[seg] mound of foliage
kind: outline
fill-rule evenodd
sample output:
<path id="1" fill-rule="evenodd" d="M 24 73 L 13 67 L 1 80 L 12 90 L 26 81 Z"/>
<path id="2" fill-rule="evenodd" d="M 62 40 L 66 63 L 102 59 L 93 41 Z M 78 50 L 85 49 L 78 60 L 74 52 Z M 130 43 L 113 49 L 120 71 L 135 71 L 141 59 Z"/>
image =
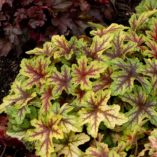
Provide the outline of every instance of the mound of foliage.
<path id="1" fill-rule="evenodd" d="M 45 43 L 42 48 L 38 47 L 25 53 L 32 55 L 29 59 L 23 59 L 21 63 L 21 69 L 12 86 L 9 95 L 4 98 L 3 102 L 0 106 L 0 112 L 5 112 L 8 116 L 9 121 L 7 134 L 23 141 L 30 150 L 36 150 L 36 155 L 43 157 L 101 157 L 99 156 L 108 157 L 144 157 L 148 156 L 153 157 L 157 156 L 157 63 L 157 16 L 156 1 L 144 0 L 137 8 L 137 13 L 132 15 L 129 21 L 130 27 L 116 24 L 112 24 L 108 27 L 97 25 L 96 29 L 91 31 L 92 39 L 86 36 L 76 37 L 75 36 L 68 40 L 62 35 L 54 35 L 51 40 Z"/>
<path id="2" fill-rule="evenodd" d="M 49 40 L 53 34 L 63 34 L 67 36 L 82 34 L 84 33 L 86 28 L 89 27 L 87 22 L 91 21 L 94 22 L 98 22 L 104 24 L 104 11 L 107 7 L 111 8 L 109 0 L 94 0 L 96 1 L 90 0 L 1 0 L 0 3 L 0 47 L 1 53 L 0 51 L 0 56 L 7 56 L 9 52 L 11 53 L 15 53 L 15 56 L 20 54 L 25 50 L 30 50 L 36 45 L 41 45 L 45 40 Z"/>

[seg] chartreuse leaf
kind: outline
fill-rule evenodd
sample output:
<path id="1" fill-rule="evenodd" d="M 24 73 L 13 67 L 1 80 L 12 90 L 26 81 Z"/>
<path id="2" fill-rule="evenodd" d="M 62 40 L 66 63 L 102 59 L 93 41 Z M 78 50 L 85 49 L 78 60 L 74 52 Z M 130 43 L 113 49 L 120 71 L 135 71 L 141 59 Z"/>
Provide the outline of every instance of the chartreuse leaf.
<path id="1" fill-rule="evenodd" d="M 146 40 L 150 39 L 148 40 L 153 42 L 154 40 L 156 43 L 157 39 L 157 20 L 154 16 L 151 21 L 150 19 L 149 26 L 150 24 L 150 30 L 146 31 L 146 36 L 147 34 Z"/>
<path id="2" fill-rule="evenodd" d="M 132 54 L 136 49 L 136 44 L 132 43 L 134 42 L 130 43 L 132 42 L 127 43 L 126 37 L 126 33 L 124 32 L 120 32 L 116 34 L 115 35 L 112 41 L 112 48 L 105 52 L 105 55 L 110 59 L 108 60 L 112 59 L 119 58 L 117 57 L 123 58 L 128 54 Z"/>
<path id="3" fill-rule="evenodd" d="M 54 86 L 53 91 L 53 95 L 55 96 L 59 96 L 62 92 L 63 90 L 67 92 L 67 93 L 71 93 L 73 92 L 73 88 L 71 78 L 72 80 L 71 71 L 70 67 L 69 67 L 65 65 L 64 64 L 61 68 L 61 72 L 57 71 L 57 69 L 55 70 L 54 71 L 50 79 L 51 79 L 51 82 Z"/>
<path id="4" fill-rule="evenodd" d="M 157 59 L 157 46 L 155 41 L 150 40 L 146 42 L 146 46 L 147 45 L 149 49 L 146 49 L 143 54 L 146 56 L 148 56 L 148 57 Z"/>
<path id="5" fill-rule="evenodd" d="M 102 121 L 104 123 L 106 127 L 113 129 L 115 126 L 116 125 L 121 125 L 127 121 L 127 118 L 121 113 L 119 113 L 120 107 L 119 105 L 110 105 L 112 106 L 107 105 L 107 101 L 109 100 L 110 96 L 110 91 L 108 90 L 104 91 L 100 91 L 95 94 L 93 93 L 95 92 L 90 92 L 89 95 L 84 103 L 85 103 L 85 107 L 82 109 L 81 109 L 79 114 L 83 124 L 87 124 L 87 131 L 92 137 L 96 138 L 97 136 L 99 126 Z"/>
<path id="6" fill-rule="evenodd" d="M 31 123 L 34 128 L 35 129 L 28 130 L 26 139 L 30 141 L 35 142 L 36 154 L 42 157 L 51 157 L 51 155 L 54 151 L 55 153 L 53 139 L 59 139 L 63 138 L 63 133 L 61 129 L 58 125 L 59 122 L 61 118 L 60 116 L 54 115 L 52 113 L 42 117 L 40 115 L 40 119 L 33 119 L 31 122 Z"/>
<path id="7" fill-rule="evenodd" d="M 155 109 L 157 104 L 156 98 L 151 95 L 148 95 L 142 88 L 142 87 L 135 86 L 133 91 L 127 93 L 121 97 L 122 100 L 129 103 L 132 107 L 127 114 L 127 115 L 129 119 L 127 125 L 127 126 L 131 127 L 135 127 L 135 125 L 140 125 L 144 120 L 145 119 L 149 120 L 152 124 L 157 125 L 157 113 Z"/>
<path id="8" fill-rule="evenodd" d="M 96 147 L 92 146 L 94 147 L 90 147 L 87 149 L 85 155 L 86 153 L 85 157 L 108 157 L 109 151 L 109 149 L 107 145 L 103 143 L 97 143 Z"/>
<path id="9" fill-rule="evenodd" d="M 90 89 L 92 87 L 91 84 L 92 82 L 89 80 L 92 78 L 98 78 L 103 71 L 107 68 L 107 65 L 106 64 L 102 62 L 96 61 L 89 62 L 87 57 L 83 56 L 82 57 L 78 59 L 78 65 L 74 64 L 72 66 L 72 80 L 74 84 L 79 85 L 80 85 L 80 86 L 82 90 L 86 89 Z"/>
<path id="10" fill-rule="evenodd" d="M 151 61 L 151 59 L 147 59 L 146 61 L 145 59 L 146 65 L 146 66 L 144 70 L 145 75 L 149 76 L 151 80 L 152 88 L 152 90 L 156 91 L 157 87 L 157 60 L 156 59 L 152 59 Z"/>
<path id="11" fill-rule="evenodd" d="M 77 147 L 89 141 L 90 139 L 90 137 L 84 133 L 79 133 L 77 134 L 73 132 L 71 132 L 67 134 L 64 134 L 64 139 L 58 140 L 57 141 L 55 145 L 56 150 L 59 156 L 64 154 L 67 157 L 81 157 L 83 154 L 83 152 Z"/>
<path id="12" fill-rule="evenodd" d="M 92 146 L 87 149 L 85 155 L 85 157 L 123 157 L 121 156 L 117 153 L 115 151 L 109 150 L 108 145 L 103 143 L 98 142 L 97 141 L 96 146 Z"/>
<path id="13" fill-rule="evenodd" d="M 45 82 L 48 77 L 48 73 L 49 69 L 48 67 L 50 63 L 50 58 L 46 57 L 48 58 L 46 58 L 42 56 L 38 56 L 40 57 L 35 57 L 31 59 L 23 59 L 21 63 L 21 68 L 22 68 L 20 72 L 23 76 L 27 77 L 27 87 L 32 87 L 34 85 L 39 86 L 43 83 Z"/>
<path id="14" fill-rule="evenodd" d="M 29 104 L 29 103 L 32 99 L 36 97 L 36 93 L 35 92 L 24 89 L 24 87 L 21 82 L 17 81 L 15 81 L 11 88 L 10 95 L 6 96 L 3 100 L 3 102 L 0 106 L 0 113 L 6 110 L 7 107 L 16 106 L 17 109 L 20 109 L 24 107 Z"/>
<path id="15" fill-rule="evenodd" d="M 114 148 L 113 149 L 120 154 L 122 154 L 126 155 L 125 151 L 126 152 L 130 150 L 130 149 L 135 148 L 133 149 L 135 150 L 134 155 L 137 156 L 138 151 L 137 153 L 138 146 L 137 144 L 139 140 L 140 140 L 146 135 L 144 135 L 146 131 L 146 130 L 143 126 L 144 122 L 143 124 L 137 125 L 135 125 L 135 126 L 131 128 L 129 127 L 125 129 L 123 129 L 123 132 L 121 137 L 117 140 L 118 144 L 118 146 Z"/>
<path id="16" fill-rule="evenodd" d="M 87 93 L 85 90 L 81 90 L 78 86 L 78 88 L 76 88 L 73 94 L 75 97 L 74 101 L 72 102 L 78 106 L 82 106 L 79 104 L 82 104 L 82 102 L 85 98 Z"/>
<path id="17" fill-rule="evenodd" d="M 103 74 L 102 73 L 99 79 L 93 83 L 93 90 L 94 92 L 108 88 L 109 88 L 112 82 L 112 77 L 111 79 L 112 71 L 112 70 L 108 68 L 108 70 L 107 68 Z"/>
<path id="18" fill-rule="evenodd" d="M 60 108 L 60 104 L 59 103 L 55 103 L 54 105 L 53 103 L 53 109 L 52 109 L 55 114 L 60 116 L 61 118 L 60 122 L 57 124 L 63 129 L 61 130 L 65 133 L 69 133 L 70 131 L 79 132 L 81 131 L 81 127 L 82 125 L 80 121 L 79 115 L 75 112 L 76 113 L 71 113 L 71 112 L 74 108 L 68 104 L 63 104 Z"/>
<path id="19" fill-rule="evenodd" d="M 47 86 L 45 90 L 44 88 L 44 92 L 43 90 L 41 97 L 41 101 L 42 105 L 40 110 L 42 113 L 46 113 L 49 112 L 52 105 L 51 101 L 53 98 L 52 89 L 53 88 L 49 86 L 48 88 Z"/>
<path id="20" fill-rule="evenodd" d="M 27 113 L 28 115 L 30 112 L 30 110 L 28 106 L 25 106 L 19 109 L 15 109 L 17 108 L 14 106 L 12 106 L 10 107 L 9 108 L 7 111 L 7 114 L 13 118 L 14 118 L 17 124 L 21 124 L 24 120 Z"/>
<path id="21" fill-rule="evenodd" d="M 66 38 L 62 35 L 63 36 L 56 35 L 52 37 L 51 41 L 54 45 L 56 50 L 55 54 L 55 58 L 64 57 L 68 60 L 71 58 L 73 53 L 74 53 L 75 46 L 77 39 L 76 41 L 76 37 L 72 37 L 69 42 L 67 39 L 66 41 Z"/>
<path id="22" fill-rule="evenodd" d="M 126 141 L 123 141 L 119 140 L 118 146 L 117 146 L 112 149 L 113 153 L 120 155 L 118 156 L 121 157 L 126 157 L 127 155 L 126 151 L 125 153 L 126 144 L 127 146 Z M 112 153 L 111 152 L 111 154 L 112 154 Z"/>
<path id="23" fill-rule="evenodd" d="M 138 157 L 144 157 L 148 154 L 150 155 L 148 156 L 155 157 L 156 157 L 157 153 L 157 129 L 154 129 L 151 133 L 149 137 L 148 136 L 149 142 L 144 145 L 145 147 L 138 155 Z"/>
<path id="24" fill-rule="evenodd" d="M 129 22 L 130 26 L 133 31 L 137 31 L 138 30 L 147 22 L 149 17 L 157 13 L 157 10 L 150 10 L 152 11 L 147 11 L 142 13 L 138 15 L 139 14 L 133 14 L 130 19 Z"/>
<path id="25" fill-rule="evenodd" d="M 126 28 L 125 26 L 114 23 L 113 22 L 110 26 L 105 28 L 106 27 L 100 28 L 96 30 L 91 31 L 90 34 L 95 36 L 102 37 L 103 37 L 109 34 L 113 34 L 119 31 L 121 31 Z"/>
<path id="26" fill-rule="evenodd" d="M 139 13 L 145 12 L 148 11 L 153 10 L 157 8 L 157 5 L 156 0 L 150 0 L 152 1 L 148 0 L 142 0 L 138 6 L 136 8 L 136 12 Z"/>
<path id="27" fill-rule="evenodd" d="M 144 67 L 143 66 L 137 58 L 131 59 L 127 59 L 127 61 L 125 61 L 119 58 L 115 59 L 117 60 L 114 60 L 112 64 L 113 64 L 114 71 L 111 76 L 112 80 L 113 78 L 113 84 L 112 82 L 111 87 L 112 95 L 123 95 L 125 92 L 130 91 L 131 91 L 134 86 L 134 81 L 137 80 L 144 88 L 145 89 L 149 92 L 151 87 L 149 82 L 146 77 L 143 76 L 143 71 Z"/>
<path id="28" fill-rule="evenodd" d="M 43 46 L 43 48 L 35 48 L 32 50 L 26 52 L 27 54 L 42 55 L 52 57 L 54 57 L 54 52 L 55 54 L 56 50 L 54 46 L 51 42 L 45 42 Z"/>
<path id="29" fill-rule="evenodd" d="M 130 42 L 131 44 L 131 42 L 135 43 L 138 48 L 143 51 L 144 49 L 145 51 L 145 47 L 146 48 L 143 44 L 145 40 L 144 39 L 144 35 L 142 34 L 137 34 L 137 33 L 133 31 L 129 31 L 131 32 L 128 32 L 126 36 L 126 40 Z"/>
<path id="30" fill-rule="evenodd" d="M 110 44 L 112 37 L 113 36 L 107 35 L 105 36 L 103 37 L 105 38 L 101 38 L 97 36 L 94 37 L 92 43 L 90 47 L 89 47 L 85 45 L 84 49 L 83 50 L 86 55 L 87 56 L 93 59 L 94 60 L 103 60 L 103 55 L 102 55 L 105 51 L 106 50 L 110 48 L 111 46 L 111 42 Z"/>

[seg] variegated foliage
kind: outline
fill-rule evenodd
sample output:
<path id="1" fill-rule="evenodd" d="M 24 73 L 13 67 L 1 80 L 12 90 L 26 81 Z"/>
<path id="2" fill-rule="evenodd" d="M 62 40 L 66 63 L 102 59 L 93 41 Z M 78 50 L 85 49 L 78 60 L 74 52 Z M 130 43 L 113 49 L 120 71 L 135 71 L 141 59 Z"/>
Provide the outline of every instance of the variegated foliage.
<path id="1" fill-rule="evenodd" d="M 92 38 L 83 36 L 77 37 L 73 37 L 68 41 L 64 36 L 54 35 L 51 41 L 46 42 L 43 47 L 39 47 L 27 52 L 33 56 L 28 59 L 23 59 L 21 65 L 21 69 L 15 81 L 12 85 L 9 95 L 4 98 L 3 102 L 0 106 L 0 112 L 4 112 L 8 114 L 9 119 L 8 128 L 8 135 L 16 137 L 24 141 L 30 147 L 36 150 L 36 155 L 43 157 L 124 157 L 128 156 L 133 157 L 149 155 L 153 157 L 157 154 L 157 133 L 156 129 L 152 132 L 152 128 L 157 126 L 157 43 L 157 6 L 154 0 L 144 0 L 137 8 L 137 13 L 132 15 L 129 21 L 130 27 L 119 25 L 114 23 L 107 27 L 99 27 L 91 32 Z M 137 146 L 138 143 L 145 142 L 145 147 Z"/>

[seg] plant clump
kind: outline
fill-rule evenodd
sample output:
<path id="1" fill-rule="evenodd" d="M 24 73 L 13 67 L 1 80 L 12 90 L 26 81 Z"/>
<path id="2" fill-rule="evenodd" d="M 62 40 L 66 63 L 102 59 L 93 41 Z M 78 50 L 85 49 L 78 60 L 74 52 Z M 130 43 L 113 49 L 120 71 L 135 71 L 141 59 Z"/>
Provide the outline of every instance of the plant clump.
<path id="1" fill-rule="evenodd" d="M 7 113 L 9 120 L 7 134 L 23 141 L 30 150 L 36 150 L 36 155 L 43 157 L 59 157 L 63 156 L 68 157 L 124 157 L 128 156 L 133 157 L 142 157 L 146 156 L 155 157 L 157 153 L 157 98 L 157 43 L 157 9 L 148 7 L 154 2 L 145 0 L 137 8 L 137 13 L 132 15 L 129 21 L 130 26 L 128 27 L 114 23 L 107 27 L 99 25 L 91 32 L 92 37 L 81 36 L 75 37 L 71 37 L 69 41 L 62 35 L 54 35 L 50 41 L 44 43 L 43 47 L 38 47 L 25 53 L 32 55 L 29 59 L 23 59 L 21 63 L 21 69 L 11 87 L 10 94 L 3 99 L 3 103 L 0 106 L 0 112 Z M 142 6 L 146 7 L 147 11 L 145 12 Z"/>

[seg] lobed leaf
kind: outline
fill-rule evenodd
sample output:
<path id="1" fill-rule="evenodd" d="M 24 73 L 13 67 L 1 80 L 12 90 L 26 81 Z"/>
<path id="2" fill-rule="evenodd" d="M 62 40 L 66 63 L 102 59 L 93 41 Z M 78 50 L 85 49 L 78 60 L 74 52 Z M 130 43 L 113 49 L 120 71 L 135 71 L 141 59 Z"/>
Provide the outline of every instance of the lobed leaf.
<path id="1" fill-rule="evenodd" d="M 64 154 L 67 157 L 78 157 L 82 155 L 84 153 L 77 147 L 89 141 L 90 140 L 89 136 L 84 133 L 75 134 L 74 132 L 70 132 L 70 133 L 64 135 L 64 140 L 58 140 L 57 144 L 55 144 L 56 148 L 56 152 L 57 151 L 59 156 Z"/>
<path id="2" fill-rule="evenodd" d="M 61 72 L 58 72 L 56 69 L 53 73 L 50 79 L 51 79 L 51 82 L 54 86 L 53 91 L 53 95 L 55 96 L 59 96 L 62 92 L 64 90 L 68 93 L 72 93 L 73 89 L 72 84 L 71 78 L 72 79 L 71 73 L 71 69 L 68 66 L 64 65 L 61 68 Z"/>
<path id="3" fill-rule="evenodd" d="M 101 60 L 99 61 L 103 60 L 103 56 L 102 55 L 105 51 L 111 47 L 111 44 L 110 44 L 112 37 L 108 35 L 107 37 L 107 35 L 103 38 L 99 38 L 101 37 L 95 36 L 93 39 L 93 41 L 90 47 L 88 48 L 85 44 L 84 51 L 85 55 L 88 57 L 92 58 L 94 60 Z"/>
<path id="4" fill-rule="evenodd" d="M 125 27 L 123 25 L 119 25 L 115 23 L 112 23 L 109 27 L 105 28 L 100 28 L 95 31 L 96 30 L 91 31 L 91 35 L 97 36 L 100 37 L 104 37 L 104 36 L 109 34 L 116 33 L 118 31 L 120 31 L 124 29 Z"/>
<path id="5" fill-rule="evenodd" d="M 88 58 L 84 56 L 82 56 L 82 57 L 78 59 L 78 65 L 72 65 L 72 78 L 73 76 L 72 80 L 74 84 L 79 85 L 80 85 L 80 86 L 82 90 L 86 89 L 90 89 L 91 87 L 91 83 L 90 79 L 93 78 L 98 78 L 100 74 L 101 73 L 105 70 L 106 66 L 106 65 L 101 62 L 96 61 L 92 61 L 89 65 Z"/>
<path id="6" fill-rule="evenodd" d="M 63 57 L 62 56 L 66 58 L 67 60 L 71 59 L 72 55 L 74 52 L 76 42 L 76 38 L 74 37 L 71 38 L 70 41 L 67 41 L 65 37 L 62 35 L 63 36 L 56 35 L 52 37 L 51 42 L 54 44 L 56 51 L 55 53 L 57 58 L 59 57 Z"/>
<path id="7" fill-rule="evenodd" d="M 135 125 L 139 125 L 146 119 L 151 120 L 149 121 L 155 125 L 157 125 L 157 114 L 155 110 L 155 107 L 157 103 L 156 99 L 152 96 L 147 94 L 141 87 L 135 86 L 133 92 L 126 93 L 126 94 L 121 97 L 122 100 L 129 103 L 132 107 L 127 114 L 128 118 L 129 118 L 128 122 L 128 126 L 133 127 L 135 127 Z"/>
<path id="8" fill-rule="evenodd" d="M 152 19 L 149 23 L 151 24 L 149 24 L 150 26 L 150 30 L 146 31 L 147 37 L 151 40 L 155 41 L 156 43 L 157 39 L 157 21 L 155 17 L 153 18 Z"/>
<path id="9" fill-rule="evenodd" d="M 107 103 L 110 97 L 110 91 L 106 90 L 107 91 L 103 91 L 97 92 L 95 95 L 93 92 L 89 94 L 88 98 L 87 96 L 87 101 L 85 101 L 85 105 L 86 105 L 80 112 L 80 116 L 82 120 L 83 124 L 87 124 L 87 131 L 92 137 L 96 138 L 97 136 L 99 126 L 102 121 L 104 123 L 106 127 L 113 129 L 115 126 L 116 125 L 121 125 L 127 121 L 127 119 L 123 114 L 119 113 L 120 107 L 121 106 L 115 105 L 108 106 Z"/>
<path id="10" fill-rule="evenodd" d="M 95 149 L 95 147 L 89 147 L 86 152 L 86 157 L 109 157 L 109 149 L 107 145 L 103 143 L 98 143 Z"/>
<path id="11" fill-rule="evenodd" d="M 155 59 L 149 60 L 151 59 L 147 59 L 146 61 L 145 59 L 146 65 L 146 66 L 144 70 L 143 70 L 145 73 L 145 75 L 149 76 L 151 80 L 152 87 L 154 91 L 157 89 L 157 61 Z"/>
<path id="12" fill-rule="evenodd" d="M 112 70 L 108 68 L 103 74 L 101 74 L 100 78 L 96 81 L 93 83 L 93 91 L 96 92 L 100 90 L 102 90 L 110 87 L 110 86 L 112 82 L 111 76 L 112 74 Z"/>
<path id="13" fill-rule="evenodd" d="M 136 44 L 138 48 L 139 46 L 140 50 L 144 50 L 145 48 L 143 45 L 143 44 L 145 40 L 143 34 L 138 34 L 135 32 L 134 31 L 130 31 L 128 34 L 127 36 L 126 34 L 126 40 L 132 42 Z"/>
<path id="14" fill-rule="evenodd" d="M 149 57 L 157 59 L 157 47 L 156 42 L 152 41 L 148 41 L 147 43 L 146 41 L 146 46 L 147 44 L 148 48 L 151 48 L 146 50 L 145 50 L 143 54 Z"/>
<path id="15" fill-rule="evenodd" d="M 59 103 L 55 103 L 54 105 L 53 103 L 53 111 L 55 114 L 60 116 L 61 118 L 60 122 L 58 124 L 61 128 L 64 133 L 69 133 L 71 131 L 76 132 L 80 132 L 81 130 L 81 125 L 82 125 L 80 121 L 79 115 L 76 112 L 72 113 L 71 112 L 74 108 L 68 104 L 63 104 L 60 108 L 60 104 Z"/>
<path id="16" fill-rule="evenodd" d="M 42 102 L 41 111 L 43 113 L 48 113 L 52 105 L 51 100 L 53 99 L 52 88 L 53 87 L 47 87 L 49 88 L 45 89 L 41 96 L 41 104 Z"/>
<path id="17" fill-rule="evenodd" d="M 150 0 L 152 1 L 148 0 L 144 0 L 140 2 L 140 3 L 136 8 L 136 12 L 139 13 L 145 12 L 153 10 L 157 8 L 157 5 L 156 0 Z"/>
<path id="18" fill-rule="evenodd" d="M 7 112 L 7 114 L 13 118 L 14 120 L 15 118 L 15 120 L 18 125 L 22 124 L 25 118 L 25 116 L 31 112 L 28 106 L 25 106 L 19 109 L 18 108 L 17 110 L 15 106 L 11 106 L 11 108 L 10 106 Z"/>
<path id="19" fill-rule="evenodd" d="M 20 72 L 21 74 L 27 78 L 27 84 L 26 86 L 30 88 L 34 85 L 39 86 L 44 82 L 45 82 L 48 77 L 48 67 L 50 63 L 50 59 L 48 58 L 42 57 L 44 56 L 38 56 L 40 57 L 29 59 L 30 60 L 26 59 L 23 59 L 21 63 L 21 68 L 22 68 Z"/>
<path id="20" fill-rule="evenodd" d="M 31 91 L 29 91 L 23 88 L 23 87 L 20 82 L 14 82 L 13 86 L 12 84 L 10 95 L 9 95 L 3 99 L 3 103 L 0 106 L 0 112 L 2 112 L 6 110 L 6 108 L 13 106 L 16 106 L 16 108 L 20 109 L 24 107 L 29 104 L 30 101 L 36 97 L 36 93 Z"/>
<path id="21" fill-rule="evenodd" d="M 59 121 L 60 121 L 60 117 L 59 116 L 55 116 L 51 114 L 50 114 L 45 117 L 40 117 L 40 119 L 33 119 L 31 122 L 31 123 L 34 128 L 35 129 L 28 130 L 27 135 L 27 140 L 35 142 L 36 152 L 36 154 L 42 157 L 51 157 L 51 155 L 54 151 L 54 147 L 53 138 L 59 139 L 63 138 L 63 134 L 62 131 L 58 125 Z"/>
<path id="22" fill-rule="evenodd" d="M 54 58 L 56 50 L 54 45 L 50 42 L 45 42 L 43 46 L 43 48 L 36 48 L 32 50 L 25 52 L 28 54 L 30 54 L 39 55 L 37 56 L 41 55 L 51 57 L 53 56 Z"/>
<path id="23" fill-rule="evenodd" d="M 115 35 L 113 40 L 112 41 L 112 49 L 109 50 L 104 54 L 110 59 L 108 60 L 113 59 L 120 57 L 118 58 L 123 58 L 128 54 L 133 53 L 136 49 L 136 45 L 134 43 L 130 43 L 129 45 L 129 43 L 125 44 L 123 43 L 126 43 L 126 34 L 123 32 L 119 32 L 119 33 Z"/>
<path id="24" fill-rule="evenodd" d="M 139 15 L 137 14 L 133 14 L 130 19 L 129 22 L 130 26 L 133 31 L 136 31 L 142 27 L 147 21 L 149 17 L 154 15 L 155 13 L 156 15 L 157 10 L 152 10 L 150 11 L 144 12 Z"/>
<path id="25" fill-rule="evenodd" d="M 113 63 L 114 72 L 112 73 L 111 77 L 113 80 L 113 84 L 112 82 L 111 87 L 112 95 L 123 95 L 125 92 L 130 91 L 133 89 L 134 85 L 134 81 L 137 80 L 144 88 L 145 89 L 149 92 L 150 90 L 150 84 L 146 77 L 144 77 L 143 73 L 143 69 L 144 69 L 142 64 L 141 64 L 137 58 L 131 59 L 127 59 L 126 63 L 123 59 L 117 58 Z"/>

